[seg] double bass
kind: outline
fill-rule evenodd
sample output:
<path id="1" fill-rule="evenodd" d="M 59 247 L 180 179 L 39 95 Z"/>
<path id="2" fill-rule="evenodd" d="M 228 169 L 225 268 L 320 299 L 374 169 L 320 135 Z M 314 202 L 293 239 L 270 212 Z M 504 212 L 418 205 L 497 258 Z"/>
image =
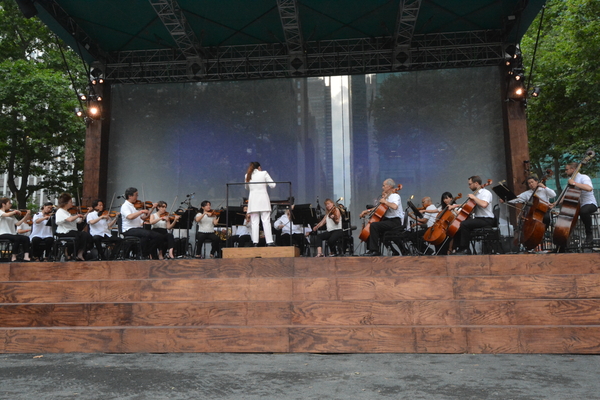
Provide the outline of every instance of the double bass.
<path id="1" fill-rule="evenodd" d="M 561 248 L 567 247 L 569 237 L 575 226 L 578 219 L 580 207 L 580 199 L 582 189 L 576 187 L 572 185 L 567 185 L 557 200 L 555 204 L 562 204 L 561 208 L 555 223 L 553 238 L 553 243 L 557 246 Z M 595 155 L 595 151 L 588 150 L 585 157 L 580 163 L 569 179 L 574 179 L 583 165 L 588 163 Z"/>
<path id="2" fill-rule="evenodd" d="M 543 239 L 546 229 L 546 225 L 543 220 L 545 215 L 551 207 L 551 204 L 541 199 L 535 194 L 539 187 L 539 184 L 532 194 L 522 213 L 520 224 L 521 228 L 519 241 L 527 250 L 531 250 L 537 247 Z M 553 171 L 548 169 L 545 176 L 540 181 L 542 184 L 553 175 Z"/>
<path id="3" fill-rule="evenodd" d="M 379 205 L 371 210 L 371 212 L 366 216 L 367 222 L 363 228 L 359 236 L 359 239 L 364 242 L 367 242 L 370 236 L 370 224 L 374 222 L 379 222 L 384 216 L 389 207 L 379 202 Z M 386 196 L 386 197 L 393 193 L 395 193 L 402 189 L 402 184 L 398 184 L 396 188 L 392 189 Z M 382 193 L 380 199 L 384 197 Z"/>

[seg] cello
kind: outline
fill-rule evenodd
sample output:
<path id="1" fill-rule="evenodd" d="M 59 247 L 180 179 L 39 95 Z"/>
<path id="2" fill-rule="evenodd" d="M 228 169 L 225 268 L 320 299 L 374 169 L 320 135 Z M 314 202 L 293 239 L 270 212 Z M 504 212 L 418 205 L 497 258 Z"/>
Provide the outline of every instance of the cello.
<path id="1" fill-rule="evenodd" d="M 535 194 L 539 187 L 539 184 L 533 192 L 527 204 L 531 203 L 531 205 L 527 205 L 523 211 L 524 216 L 522 216 L 520 225 L 522 225 L 520 236 L 520 242 L 527 250 L 531 250 L 537 247 L 541 242 L 544 236 L 547 227 L 543 221 L 545 215 L 551 207 L 549 203 L 541 199 Z M 545 176 L 540 181 L 542 184 L 553 175 L 553 171 L 548 169 Z"/>
<path id="2" fill-rule="evenodd" d="M 460 227 L 460 224 L 468 218 L 478 204 L 470 198 L 468 198 L 462 205 L 459 212 L 450 224 L 447 229 L 447 236 L 454 237 Z M 474 192 L 474 196 L 478 194 L 480 190 L 492 184 L 492 180 L 488 179 L 486 183 L 480 186 L 478 190 Z"/>
<path id="3" fill-rule="evenodd" d="M 448 227 L 452 222 L 454 220 L 455 216 L 454 212 L 446 205 L 442 211 L 436 216 L 436 220 L 432 226 L 425 231 L 423 238 L 424 240 L 436 246 L 440 245 L 446 240 L 447 236 L 446 232 Z M 459 193 L 453 200 L 453 202 L 462 198 L 462 193 Z"/>
<path id="4" fill-rule="evenodd" d="M 555 204 L 562 204 L 560 211 L 556 220 L 553 236 L 553 243 L 560 248 L 564 248 L 567 246 L 569 237 L 577 222 L 579 214 L 581 191 L 583 190 L 572 185 L 568 184 L 560 195 Z M 588 150 L 585 157 L 580 163 L 569 179 L 574 179 L 583 165 L 588 163 L 595 155 L 595 151 Z"/>
<path id="5" fill-rule="evenodd" d="M 359 239 L 364 242 L 367 242 L 370 236 L 370 224 L 374 222 L 379 222 L 384 216 L 389 207 L 379 202 L 379 206 L 373 208 L 366 217 L 367 221 L 368 221 L 363 228 L 359 236 Z M 398 184 L 396 188 L 392 189 L 385 197 L 402 189 L 402 184 Z M 383 198 L 383 193 L 382 195 L 379 199 Z"/>

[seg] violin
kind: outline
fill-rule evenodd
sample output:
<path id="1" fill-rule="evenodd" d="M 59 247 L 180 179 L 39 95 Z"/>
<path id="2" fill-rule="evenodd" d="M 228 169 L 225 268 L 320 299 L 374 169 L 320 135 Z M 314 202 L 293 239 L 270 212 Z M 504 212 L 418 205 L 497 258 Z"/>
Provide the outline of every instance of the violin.
<path id="1" fill-rule="evenodd" d="M 110 218 L 114 218 L 117 217 L 117 212 L 115 211 L 104 210 L 98 215 L 100 216 L 104 216 L 108 215 Z"/>
<path id="2" fill-rule="evenodd" d="M 168 212 L 164 212 L 159 214 L 159 218 L 166 217 L 168 217 L 168 220 L 171 222 L 175 220 L 175 219 L 180 217 L 180 215 L 176 213 L 171 214 Z"/>
<path id="3" fill-rule="evenodd" d="M 555 224 L 553 236 L 553 243 L 557 246 L 563 248 L 567 246 L 569 237 L 575 226 L 579 216 L 581 189 L 569 184 L 565 188 L 556 202 L 556 204 L 562 203 L 561 209 Z M 574 179 L 583 165 L 588 163 L 595 155 L 594 150 L 588 150 L 585 157 L 580 163 L 569 179 Z"/>
<path id="4" fill-rule="evenodd" d="M 550 203 L 540 199 L 535 193 L 540 186 L 538 185 L 533 192 L 530 201 L 532 200 L 531 205 L 526 205 L 523 211 L 520 225 L 522 225 L 522 229 L 520 231 L 520 242 L 527 250 L 531 250 L 537 247 L 543 239 L 547 227 L 546 226 L 543 221 L 545 215 L 551 207 Z M 545 176 L 539 181 L 543 185 L 553 174 L 552 170 L 548 169 Z"/>
<path id="5" fill-rule="evenodd" d="M 222 213 L 226 210 L 220 209 L 222 210 L 214 210 L 210 209 L 212 210 L 205 211 L 205 213 L 210 213 L 213 215 L 211 216 L 220 217 L 221 213 Z"/>
<path id="6" fill-rule="evenodd" d="M 436 220 L 432 226 L 426 230 L 423 236 L 424 240 L 436 246 L 440 245 L 446 240 L 447 234 L 447 229 L 451 223 L 452 223 L 456 216 L 452 210 L 448 208 L 447 204 L 441 212 L 436 216 Z M 458 200 L 462 198 L 462 193 L 460 193 L 453 199 L 453 203 Z"/>
<path id="7" fill-rule="evenodd" d="M 384 216 L 389 207 L 379 202 L 379 205 L 372 210 L 366 217 L 368 221 L 360 233 L 359 238 L 361 241 L 365 242 L 369 239 L 370 235 L 370 224 L 374 222 L 379 222 Z M 402 189 L 402 184 L 398 184 L 396 188 L 392 189 L 386 196 L 386 197 Z"/>
<path id="8" fill-rule="evenodd" d="M 138 200 L 133 204 L 136 210 L 148 209 L 152 209 L 153 208 L 153 204 L 151 201 L 147 201 L 143 202 L 140 200 Z"/>

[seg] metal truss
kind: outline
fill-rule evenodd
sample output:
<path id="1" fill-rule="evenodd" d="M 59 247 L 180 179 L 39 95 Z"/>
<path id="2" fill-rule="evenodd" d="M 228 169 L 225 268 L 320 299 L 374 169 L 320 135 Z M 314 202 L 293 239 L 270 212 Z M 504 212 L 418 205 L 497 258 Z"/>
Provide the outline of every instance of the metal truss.
<path id="1" fill-rule="evenodd" d="M 306 60 L 304 56 L 304 49 L 303 40 L 296 0 L 277 0 L 277 4 L 288 51 L 289 57 L 289 64 L 290 70 L 295 70 L 295 75 L 301 75 L 305 73 L 305 68 Z"/>
<path id="2" fill-rule="evenodd" d="M 396 69 L 408 67 L 411 62 L 410 58 L 411 54 L 410 47 L 413 37 L 415 26 L 421 5 L 421 0 L 400 0 L 394 37 L 394 68 Z"/>
<path id="3" fill-rule="evenodd" d="M 202 77 L 189 78 L 187 59 L 173 49 L 128 51 L 115 52 L 109 55 L 110 61 L 105 66 L 105 78 L 116 83 L 146 83 L 261 79 L 301 76 L 322 76 L 396 72 L 394 56 L 394 37 L 381 37 L 311 42 L 304 43 L 306 66 L 302 74 L 289 65 L 289 52 L 284 44 L 265 44 L 204 48 L 204 64 L 206 69 Z M 413 35 L 409 49 L 410 61 L 402 71 L 499 65 L 504 59 L 502 31 L 482 31 Z"/>

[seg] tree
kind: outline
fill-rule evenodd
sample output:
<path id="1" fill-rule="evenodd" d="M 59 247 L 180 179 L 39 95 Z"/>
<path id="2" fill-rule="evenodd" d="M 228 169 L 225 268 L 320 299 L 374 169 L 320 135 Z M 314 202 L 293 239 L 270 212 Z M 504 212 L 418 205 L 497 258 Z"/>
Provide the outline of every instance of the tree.
<path id="1" fill-rule="evenodd" d="M 540 174 L 549 163 L 558 171 L 565 162 L 578 161 L 584 156 L 586 149 L 600 147 L 600 137 L 598 133 L 600 125 L 600 94 L 598 87 L 600 76 L 600 3 L 596 0 L 549 0 L 547 3 L 533 70 L 526 73 L 531 73 L 531 87 L 538 86 L 542 91 L 540 97 L 529 100 L 527 109 L 530 155 L 533 164 Z M 522 40 L 523 54 L 526 68 L 530 67 L 541 15 L 539 15 Z M 598 163 L 587 166 L 587 173 L 597 171 Z M 556 184 L 560 190 L 559 174 L 556 174 Z"/>
<path id="2" fill-rule="evenodd" d="M 80 184 L 83 158 L 83 147 L 85 136 L 85 125 L 72 113 L 77 104 L 76 94 L 68 77 L 61 51 L 65 52 L 76 75 L 84 77 L 85 73 L 73 52 L 69 52 L 64 44 L 57 41 L 52 33 L 37 19 L 25 19 L 20 13 L 14 1 L 0 0 L 0 86 L 0 150 L 5 156 L 0 162 L 0 172 L 8 172 L 8 186 L 15 197 L 19 207 L 25 207 L 28 200 L 35 191 L 44 188 L 51 192 L 59 192 Z M 35 176 L 41 178 L 37 184 L 29 184 L 29 178 Z"/>

